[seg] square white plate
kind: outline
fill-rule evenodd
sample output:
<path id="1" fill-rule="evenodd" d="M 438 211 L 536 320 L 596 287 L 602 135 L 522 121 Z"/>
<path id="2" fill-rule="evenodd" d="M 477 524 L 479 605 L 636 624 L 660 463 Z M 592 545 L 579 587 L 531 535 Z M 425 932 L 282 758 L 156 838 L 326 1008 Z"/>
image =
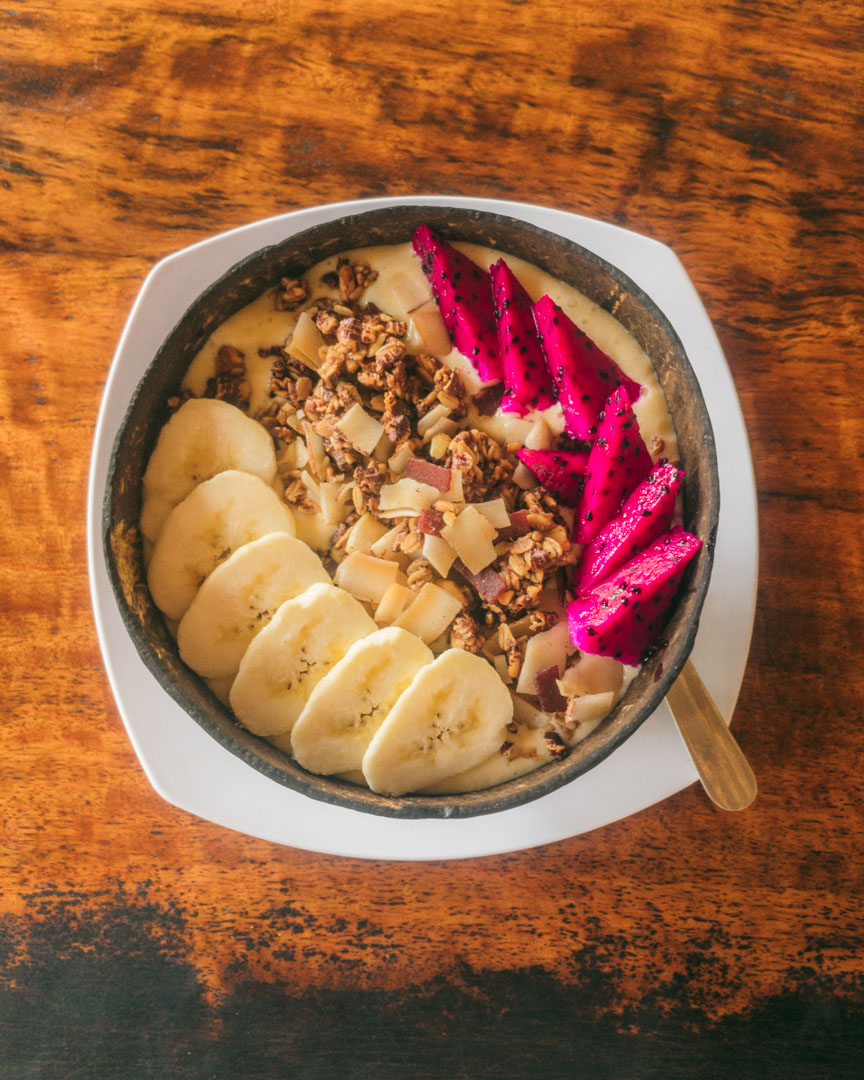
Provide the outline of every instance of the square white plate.
<path id="1" fill-rule="evenodd" d="M 570 784 L 524 806 L 483 817 L 453 820 L 400 820 L 374 816 L 318 802 L 269 780 L 218 744 L 176 704 L 144 666 L 124 628 L 105 567 L 101 535 L 102 504 L 111 449 L 130 398 L 160 344 L 198 294 L 236 262 L 260 248 L 333 218 L 391 205 L 459 206 L 509 215 L 574 240 L 620 268 L 651 296 L 678 332 L 701 386 L 716 437 L 721 497 L 720 523 L 711 581 L 692 658 L 726 722 L 731 718 L 745 669 L 755 609 L 758 560 L 756 494 L 746 430 L 728 367 L 706 312 L 681 263 L 670 249 L 655 241 L 612 225 L 552 209 L 508 201 L 445 197 L 356 200 L 298 211 L 239 228 L 189 247 L 159 262 L 147 277 L 127 321 L 107 381 L 94 440 L 88 498 L 88 558 L 94 614 L 109 681 L 130 739 L 151 784 L 169 802 L 211 821 L 257 837 L 321 853 L 380 859 L 429 860 L 483 856 L 527 848 L 577 835 L 642 810 L 696 781 L 695 771 L 665 701 L 631 738 L 599 765 Z"/>

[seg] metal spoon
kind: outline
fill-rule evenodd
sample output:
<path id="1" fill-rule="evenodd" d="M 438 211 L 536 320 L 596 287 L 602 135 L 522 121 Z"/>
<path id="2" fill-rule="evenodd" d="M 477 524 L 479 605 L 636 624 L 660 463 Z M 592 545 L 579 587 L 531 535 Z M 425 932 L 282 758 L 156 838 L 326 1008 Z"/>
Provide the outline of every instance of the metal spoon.
<path id="1" fill-rule="evenodd" d="M 692 663 L 689 659 L 667 694 L 667 701 L 696 768 L 705 791 L 716 805 L 727 810 L 742 810 L 751 804 L 757 794 L 757 784 L 752 769 L 719 712 Z"/>

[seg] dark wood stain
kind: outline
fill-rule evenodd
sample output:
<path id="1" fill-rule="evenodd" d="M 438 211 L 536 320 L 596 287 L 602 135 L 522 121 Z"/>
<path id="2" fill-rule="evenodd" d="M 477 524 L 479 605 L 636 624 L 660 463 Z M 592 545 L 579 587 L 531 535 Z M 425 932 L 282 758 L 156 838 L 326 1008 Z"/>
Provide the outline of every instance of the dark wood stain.
<path id="1" fill-rule="evenodd" d="M 75 4 L 10 4 L 0 14 L 0 330 L 0 716 L 0 1078 L 224 1078 L 548 1077 L 844 1080 L 864 1074 L 864 826 L 862 472 L 860 360 L 864 92 L 860 3 L 838 0 L 808 5 L 759 0 L 612 7 L 600 0 L 366 5 L 182 3 L 80 0 Z M 519 855 L 447 864 L 363 863 L 286 850 L 216 828 L 163 803 L 148 787 L 115 711 L 91 622 L 82 521 L 90 448 L 103 382 L 129 307 L 153 262 L 184 244 L 288 209 L 376 193 L 504 196 L 568 209 L 652 235 L 677 251 L 703 299 L 727 354 L 752 442 L 760 499 L 760 600 L 735 729 L 762 785 L 755 808 L 734 819 L 717 813 L 695 788 L 601 831 Z"/>
<path id="2" fill-rule="evenodd" d="M 820 949 L 837 947 L 836 940 L 814 941 L 791 962 L 785 986 L 746 1005 L 715 1011 L 718 1003 L 744 986 L 752 956 L 748 942 L 730 953 L 730 934 L 719 922 L 704 928 L 669 958 L 658 942 L 656 979 L 649 993 L 623 1007 L 616 962 L 627 958 L 630 944 L 621 936 L 599 937 L 574 948 L 564 917 L 559 946 L 564 978 L 541 965 L 515 965 L 508 971 L 483 970 L 449 958 L 439 975 L 388 990 L 292 985 L 292 971 L 314 956 L 348 976 L 362 964 L 363 951 L 394 947 L 373 925 L 360 926 L 353 945 L 361 958 L 347 967 L 320 946 L 321 927 L 288 904 L 270 913 L 295 942 L 274 954 L 273 966 L 256 978 L 245 969 L 244 958 L 267 944 L 269 924 L 233 933 L 237 955 L 222 993 L 212 998 L 188 951 L 186 915 L 178 907 L 150 904 L 142 887 L 136 896 L 92 897 L 58 894 L 31 898 L 35 918 L 7 921 L 0 936 L 0 1012 L 4 1019 L 4 1078 L 82 1074 L 93 1080 L 241 1075 L 250 1078 L 289 1074 L 310 1078 L 418 1075 L 422 1077 L 523 1077 L 541 1071 L 549 1077 L 619 1080 L 624 1062 L 627 1075 L 642 1077 L 843 1078 L 860 1076 L 860 1033 L 864 1018 L 859 978 L 829 976 L 806 961 Z M 349 930 L 344 920 L 335 920 L 329 934 Z"/>

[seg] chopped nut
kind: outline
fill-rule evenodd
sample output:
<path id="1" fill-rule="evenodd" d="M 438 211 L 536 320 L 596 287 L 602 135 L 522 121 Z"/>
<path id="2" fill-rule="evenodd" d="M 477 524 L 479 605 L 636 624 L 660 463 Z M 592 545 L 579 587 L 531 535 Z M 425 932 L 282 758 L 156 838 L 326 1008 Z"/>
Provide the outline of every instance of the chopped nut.
<path id="1" fill-rule="evenodd" d="M 458 372 L 446 366 L 441 366 L 435 373 L 433 381 L 437 400 L 448 408 L 453 416 L 460 417 L 467 414 L 467 393 L 463 380 Z"/>
<path id="2" fill-rule="evenodd" d="M 385 406 L 381 419 L 388 439 L 397 447 L 411 436 L 411 425 L 406 406 L 402 399 L 397 397 L 393 391 L 387 391 L 384 395 Z"/>
<path id="3" fill-rule="evenodd" d="M 458 468 L 462 473 L 463 491 L 466 501 L 479 501 L 486 497 L 500 484 L 512 477 L 514 465 L 504 457 L 501 446 L 490 436 L 476 429 L 458 432 L 451 440 L 446 461 L 447 467 Z"/>
<path id="4" fill-rule="evenodd" d="M 275 301 L 278 310 L 293 310 L 305 302 L 309 294 L 307 279 L 282 278 L 278 292 L 277 290 Z"/>
<path id="5" fill-rule="evenodd" d="M 360 343 L 362 331 L 362 322 L 353 316 L 352 317 L 344 318 L 339 322 L 336 332 L 337 341 L 351 350 L 354 351 L 356 345 Z"/>
<path id="6" fill-rule="evenodd" d="M 339 318 L 332 308 L 327 307 L 319 310 L 314 317 L 314 322 L 321 333 L 326 336 L 330 336 L 335 335 L 339 324 Z"/>
<path id="7" fill-rule="evenodd" d="M 350 264 L 345 260 L 340 260 L 337 270 L 340 298 L 345 303 L 358 299 L 362 291 L 377 278 L 378 274 L 368 264 L 361 262 Z"/>
<path id="8" fill-rule="evenodd" d="M 448 451 L 451 439 L 450 436 L 443 432 L 438 432 L 431 439 L 429 446 L 430 457 L 437 460 L 444 459 Z"/>
<path id="9" fill-rule="evenodd" d="M 359 519 L 358 513 L 352 513 L 339 524 L 331 537 L 330 546 L 331 550 L 339 550 L 344 547 L 348 539 L 348 535 L 352 527 Z"/>
<path id="10" fill-rule="evenodd" d="M 529 628 L 532 635 L 542 632 L 557 624 L 559 617 L 556 612 L 547 612 L 535 611 L 530 613 L 529 618 Z"/>
<path id="11" fill-rule="evenodd" d="M 568 755 L 568 750 L 561 737 L 556 731 L 549 729 L 544 734 L 544 738 L 549 752 L 553 759 L 557 761 L 563 760 Z"/>
<path id="12" fill-rule="evenodd" d="M 513 680 L 517 679 L 521 670 L 524 657 L 524 644 L 514 643 L 511 647 L 506 650 L 507 668 L 508 673 Z"/>
<path id="13" fill-rule="evenodd" d="M 432 566 L 426 559 L 418 558 L 411 562 L 406 571 L 407 586 L 415 591 L 419 591 L 426 583 L 435 582 L 436 575 Z M 412 550 L 416 550 L 422 541 L 422 536 L 413 530 L 407 533 L 400 547 L 402 551 L 408 553 Z M 411 547 L 406 546 L 410 541 Z M 416 537 L 416 543 L 413 542 Z"/>
<path id="14" fill-rule="evenodd" d="M 190 390 L 183 388 L 177 394 L 167 399 L 167 406 L 169 413 L 173 415 L 185 402 L 194 396 Z"/>
<path id="15" fill-rule="evenodd" d="M 462 649 L 471 653 L 479 653 L 484 643 L 484 639 L 474 618 L 466 612 L 456 616 L 451 626 L 450 637 L 450 647 Z"/>

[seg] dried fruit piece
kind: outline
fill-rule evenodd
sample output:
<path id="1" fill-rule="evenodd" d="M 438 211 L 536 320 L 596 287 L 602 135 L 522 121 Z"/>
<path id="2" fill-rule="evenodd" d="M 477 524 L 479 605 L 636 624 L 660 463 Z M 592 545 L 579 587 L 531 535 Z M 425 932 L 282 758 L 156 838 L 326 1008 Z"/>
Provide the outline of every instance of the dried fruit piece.
<path id="1" fill-rule="evenodd" d="M 560 451 L 523 448 L 517 452 L 517 457 L 533 474 L 541 484 L 565 506 L 574 507 L 578 505 L 583 489 L 583 479 L 588 462 L 589 454 L 585 451 Z"/>
<path id="2" fill-rule="evenodd" d="M 417 521 L 417 527 L 419 532 L 432 536 L 439 537 L 442 529 L 445 525 L 443 513 L 437 510 L 429 508 L 425 508 L 420 511 Z"/>
<path id="3" fill-rule="evenodd" d="M 453 564 L 453 568 L 473 587 L 484 602 L 494 604 L 507 588 L 506 583 L 493 569 L 487 568 L 476 574 L 472 573 L 461 560 L 456 559 Z"/>
<path id="4" fill-rule="evenodd" d="M 559 672 L 558 665 L 554 664 L 549 667 L 537 672 L 534 677 L 537 694 L 541 708 L 549 713 L 563 712 L 567 706 L 567 702 L 560 692 L 558 685 Z"/>
<path id="5" fill-rule="evenodd" d="M 574 577 L 574 589 L 578 595 L 611 574 L 671 526 L 677 492 L 682 482 L 683 471 L 670 463 L 664 461 L 659 463 L 627 499 L 619 515 L 607 523 L 584 550 Z"/>
<path id="6" fill-rule="evenodd" d="M 510 526 L 499 531 L 498 536 L 498 540 L 513 540 L 525 535 L 532 530 L 528 520 L 528 515 L 526 510 L 519 510 L 510 514 Z"/>
<path id="7" fill-rule="evenodd" d="M 434 234 L 426 224 L 417 227 L 413 239 L 413 248 L 420 258 L 423 270 L 429 280 L 443 319 L 455 347 L 471 361 L 484 382 L 501 381 L 503 369 L 498 351 L 497 327 L 494 316 L 490 276 L 470 259 Z"/>
<path id="8" fill-rule="evenodd" d="M 575 539 L 580 544 L 588 544 L 619 511 L 625 499 L 648 473 L 651 468 L 651 457 L 645 446 L 625 388 L 620 386 L 610 397 L 598 421 L 597 437 L 590 452 L 586 469 L 584 492 L 578 509 Z"/>
<path id="9" fill-rule="evenodd" d="M 661 537 L 649 548 L 633 558 L 613 576 L 599 583 L 568 606 L 567 616 L 572 643 L 583 652 L 610 656 L 630 665 L 639 665 L 662 628 L 685 568 L 701 547 L 701 540 L 678 527 Z"/>
<path id="10" fill-rule="evenodd" d="M 500 382 L 482 388 L 479 392 L 472 396 L 472 403 L 479 416 L 493 416 L 502 404 L 504 389 L 504 384 Z"/>
<path id="11" fill-rule="evenodd" d="M 544 353 L 537 335 L 530 296 L 503 259 L 492 265 L 490 269 L 495 317 L 497 321 L 499 354 L 503 363 L 505 388 L 501 405 L 503 411 L 523 414 L 534 409 L 542 410 L 551 406 L 555 400 L 552 381 Z"/>
<path id="12" fill-rule="evenodd" d="M 558 305 L 547 295 L 534 305 L 534 315 L 547 361 L 564 415 L 566 432 L 574 438 L 591 440 L 596 432 L 596 419 L 611 391 L 615 386 L 624 385 L 631 399 L 636 401 L 641 391 L 641 385 L 627 377 L 605 353 L 573 323 Z"/>
<path id="13" fill-rule="evenodd" d="M 425 485 L 433 486 L 443 493 L 450 489 L 452 481 L 451 470 L 419 458 L 411 458 L 406 462 L 405 473 L 407 477 L 416 480 Z"/>

